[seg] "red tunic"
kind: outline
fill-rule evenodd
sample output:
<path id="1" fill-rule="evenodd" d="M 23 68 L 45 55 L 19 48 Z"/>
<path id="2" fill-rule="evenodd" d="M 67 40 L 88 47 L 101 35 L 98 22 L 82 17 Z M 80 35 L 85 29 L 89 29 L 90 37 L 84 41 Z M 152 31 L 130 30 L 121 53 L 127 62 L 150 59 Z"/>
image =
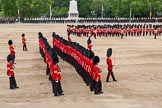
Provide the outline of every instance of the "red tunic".
<path id="1" fill-rule="evenodd" d="M 10 52 L 11 55 L 15 55 L 15 51 L 13 46 L 11 45 L 9 46 Z"/>
<path id="2" fill-rule="evenodd" d="M 25 45 L 26 43 L 26 38 L 24 36 L 22 39 L 22 44 Z"/>
<path id="3" fill-rule="evenodd" d="M 107 61 L 106 59 L 108 67 L 107 68 L 108 70 L 112 70 L 113 69 L 112 62 L 111 58 L 107 57 Z"/>
<path id="4" fill-rule="evenodd" d="M 91 76 L 93 76 L 93 68 L 94 66 L 91 60 L 90 59 L 88 63 L 89 65 L 89 69 L 88 69 L 90 77 Z"/>
<path id="5" fill-rule="evenodd" d="M 52 79 L 55 80 L 61 80 L 60 70 L 58 66 L 57 65 L 53 65 L 51 70 L 52 72 Z"/>
<path id="6" fill-rule="evenodd" d="M 7 66 L 7 75 L 10 76 L 14 76 L 14 73 L 12 65 L 14 65 L 12 63 L 8 63 Z"/>
<path id="7" fill-rule="evenodd" d="M 71 38 L 72 37 L 68 36 L 68 41 L 71 42 Z"/>
<path id="8" fill-rule="evenodd" d="M 88 44 L 88 46 L 87 46 L 89 50 L 92 50 L 92 46 L 94 46 L 92 44 Z"/>
<path id="9" fill-rule="evenodd" d="M 100 81 L 101 80 L 100 69 L 96 66 L 94 66 L 93 69 L 93 80 Z"/>

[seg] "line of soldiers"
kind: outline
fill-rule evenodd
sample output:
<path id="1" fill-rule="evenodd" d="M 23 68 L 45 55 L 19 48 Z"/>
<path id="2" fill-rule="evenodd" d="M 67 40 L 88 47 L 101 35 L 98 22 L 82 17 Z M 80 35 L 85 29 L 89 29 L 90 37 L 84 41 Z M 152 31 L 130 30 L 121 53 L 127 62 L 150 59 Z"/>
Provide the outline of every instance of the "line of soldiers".
<path id="1" fill-rule="evenodd" d="M 81 36 L 87 36 L 87 38 L 90 32 L 92 36 L 93 35 L 96 39 L 96 36 L 100 36 L 99 37 L 103 36 L 107 37 L 108 36 L 117 36 L 119 37 L 120 35 L 122 39 L 124 35 L 125 36 L 146 36 L 150 35 L 150 36 L 154 35 L 155 40 L 156 38 L 156 36 L 160 36 L 162 32 L 162 25 L 145 24 L 112 24 L 114 25 L 108 24 L 104 24 L 106 25 L 67 25 L 67 32 L 74 35 Z"/>
<path id="2" fill-rule="evenodd" d="M 41 18 L 21 18 L 21 22 L 26 23 L 130 23 L 128 22 L 137 23 L 141 23 L 141 22 L 146 23 L 153 22 L 151 23 L 158 22 L 162 22 L 162 18 L 130 18 L 132 19 L 128 18 L 79 18 L 75 19 L 65 18 L 52 18 L 45 17 Z"/>
<path id="3" fill-rule="evenodd" d="M 79 18 L 75 19 L 67 18 L 55 18 L 51 17 L 53 18 L 46 17 L 30 18 L 22 18 L 24 17 L 20 18 L 21 22 L 24 23 L 131 23 L 129 22 L 136 23 L 141 23 L 141 22 L 145 23 L 149 23 L 162 22 L 162 18 Z M 0 18 L 0 23 L 3 24 L 15 23 L 18 19 L 16 18 Z"/>
<path id="4" fill-rule="evenodd" d="M 60 18 L 25 18 L 21 21 L 24 23 L 76 23 L 76 19 Z"/>
<path id="5" fill-rule="evenodd" d="M 53 34 L 53 47 L 57 53 L 63 60 L 68 62 L 69 63 L 75 68 L 77 73 L 81 76 L 86 85 L 90 87 L 90 91 L 94 91 L 94 94 L 99 94 L 103 93 L 102 90 L 101 73 L 101 71 L 99 67 L 98 66 L 98 62 L 99 64 L 100 60 L 98 56 L 95 56 L 94 52 L 85 48 L 78 43 L 74 42 L 69 42 L 69 41 L 64 39 L 58 35 L 54 33 Z"/>
<path id="6" fill-rule="evenodd" d="M 146 22 L 144 23 L 149 22 L 162 22 L 162 19 L 160 18 L 80 18 L 80 20 L 79 18 L 77 22 L 80 23 L 131 23 L 129 22 L 135 23 Z"/>
<path id="7" fill-rule="evenodd" d="M 46 63 L 46 75 L 49 75 L 49 80 L 51 80 L 53 93 L 54 93 L 54 96 L 59 96 L 64 95 L 63 92 L 61 85 L 61 71 L 58 65 L 59 61 L 59 59 L 53 48 L 51 48 L 51 47 L 47 41 L 47 39 L 43 36 L 41 32 L 38 33 L 39 43 L 39 49 L 40 53 L 43 58 L 45 63 Z"/>
<path id="8" fill-rule="evenodd" d="M 15 70 L 15 65 L 13 64 L 17 64 L 15 62 L 15 52 L 13 44 L 13 42 L 14 41 L 10 40 L 8 42 L 10 53 L 7 57 L 7 62 L 8 62 L 6 66 L 7 68 L 7 72 L 6 73 L 9 78 L 9 81 L 10 89 L 14 90 L 15 89 L 20 87 L 18 86 L 17 85 L 17 81 L 16 83 L 14 68 Z"/>
<path id="9" fill-rule="evenodd" d="M 12 24 L 16 22 L 16 18 L 0 18 L 0 24 Z"/>

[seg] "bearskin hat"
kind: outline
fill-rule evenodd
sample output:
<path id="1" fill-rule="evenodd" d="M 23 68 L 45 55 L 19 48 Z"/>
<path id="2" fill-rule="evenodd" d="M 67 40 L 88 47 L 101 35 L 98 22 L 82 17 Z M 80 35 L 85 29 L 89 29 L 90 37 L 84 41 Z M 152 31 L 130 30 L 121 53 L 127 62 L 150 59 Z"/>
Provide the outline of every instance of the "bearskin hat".
<path id="1" fill-rule="evenodd" d="M 12 45 L 13 43 L 12 39 L 11 41 L 10 39 L 8 42 L 8 45 Z"/>
<path id="2" fill-rule="evenodd" d="M 88 38 L 87 43 L 87 44 L 91 44 L 92 42 L 90 38 Z"/>
<path id="3" fill-rule="evenodd" d="M 96 26 L 94 26 L 94 30 L 96 30 Z"/>
<path id="4" fill-rule="evenodd" d="M 59 61 L 59 60 L 58 56 L 53 56 L 53 58 L 52 59 L 54 64 L 58 63 Z"/>
<path id="5" fill-rule="evenodd" d="M 52 34 L 53 39 L 54 38 L 56 34 L 55 33 L 54 31 Z"/>
<path id="6" fill-rule="evenodd" d="M 70 36 L 70 32 L 68 32 L 68 36 Z"/>
<path id="7" fill-rule="evenodd" d="M 25 34 L 23 32 L 22 37 L 25 37 Z"/>
<path id="8" fill-rule="evenodd" d="M 53 48 L 50 48 L 49 50 L 49 54 L 51 57 L 55 55 L 56 55 L 56 54 Z"/>
<path id="9" fill-rule="evenodd" d="M 13 61 L 12 60 L 13 58 L 11 54 L 10 53 L 7 57 L 7 62 Z"/>
<path id="10" fill-rule="evenodd" d="M 88 57 L 88 50 L 86 48 L 83 53 L 84 56 L 87 57 Z"/>
<path id="11" fill-rule="evenodd" d="M 44 35 L 40 32 L 37 34 L 40 36 Z"/>
<path id="12" fill-rule="evenodd" d="M 46 48 L 47 52 L 51 47 L 50 45 L 47 45 Z"/>
<path id="13" fill-rule="evenodd" d="M 38 38 L 41 38 L 42 37 L 42 33 L 40 31 L 38 34 Z"/>
<path id="14" fill-rule="evenodd" d="M 91 59 L 93 59 L 95 55 L 94 52 L 89 50 L 88 58 Z"/>
<path id="15" fill-rule="evenodd" d="M 100 62 L 100 58 L 97 56 L 96 55 L 93 59 L 93 64 L 95 65 Z"/>
<path id="16" fill-rule="evenodd" d="M 110 57 L 112 54 L 112 48 L 109 48 L 107 51 L 107 57 Z"/>

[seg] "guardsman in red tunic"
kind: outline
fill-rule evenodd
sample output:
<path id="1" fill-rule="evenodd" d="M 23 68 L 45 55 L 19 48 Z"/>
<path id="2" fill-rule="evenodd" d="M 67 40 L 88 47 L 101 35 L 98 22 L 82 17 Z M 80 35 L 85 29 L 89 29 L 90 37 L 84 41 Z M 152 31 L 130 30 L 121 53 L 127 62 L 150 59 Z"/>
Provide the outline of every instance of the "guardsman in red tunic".
<path id="1" fill-rule="evenodd" d="M 7 58 L 7 63 L 8 61 L 7 66 L 7 75 L 9 76 L 10 88 L 11 89 L 19 88 L 17 85 L 14 74 L 14 67 L 12 61 L 13 57 L 12 59 L 13 56 L 12 55 L 8 55 Z"/>
<path id="2" fill-rule="evenodd" d="M 52 68 L 51 69 L 52 81 L 52 85 L 54 96 L 57 96 L 64 95 L 62 89 L 61 84 L 60 80 L 61 82 L 61 71 L 57 63 L 59 62 L 59 61 L 58 57 L 54 57 L 53 60 Z"/>
<path id="3" fill-rule="evenodd" d="M 12 63 L 15 64 L 14 62 L 15 60 L 15 51 L 13 45 L 13 41 L 11 40 L 9 40 L 8 43 L 10 51 L 10 55 L 12 55 Z"/>
<path id="4" fill-rule="evenodd" d="M 94 89 L 94 87 L 95 81 L 93 79 L 93 66 L 94 66 L 92 61 L 94 57 L 94 52 L 90 51 L 88 55 L 88 58 L 87 62 L 89 67 L 88 68 L 89 76 L 90 90 L 91 91 L 95 90 Z"/>
<path id="5" fill-rule="evenodd" d="M 93 66 L 94 64 L 93 69 L 93 80 L 95 81 L 94 88 L 94 94 L 97 95 L 103 93 L 102 91 L 102 87 L 101 76 L 101 71 L 99 67 L 98 68 L 98 64 L 100 60 L 98 56 L 95 56 L 93 60 Z"/>
<path id="6" fill-rule="evenodd" d="M 92 45 L 93 47 L 92 43 L 91 38 L 90 40 L 91 36 L 90 35 L 87 41 L 87 48 L 90 50 L 92 50 Z"/>
<path id="7" fill-rule="evenodd" d="M 22 41 L 23 47 L 23 51 L 27 51 L 26 40 L 24 32 L 22 35 Z"/>
<path id="8" fill-rule="evenodd" d="M 154 38 L 155 40 L 158 34 L 158 31 L 156 27 L 154 30 Z"/>
<path id="9" fill-rule="evenodd" d="M 110 75 L 111 75 L 113 79 L 113 81 L 117 81 L 115 78 L 113 71 L 113 67 L 111 57 L 112 53 L 112 49 L 110 47 L 107 51 L 107 59 L 106 60 L 108 67 L 107 66 L 108 74 L 106 80 L 106 82 L 111 82 L 109 81 Z"/>
<path id="10" fill-rule="evenodd" d="M 68 41 L 71 42 L 71 39 L 70 32 L 68 32 Z"/>

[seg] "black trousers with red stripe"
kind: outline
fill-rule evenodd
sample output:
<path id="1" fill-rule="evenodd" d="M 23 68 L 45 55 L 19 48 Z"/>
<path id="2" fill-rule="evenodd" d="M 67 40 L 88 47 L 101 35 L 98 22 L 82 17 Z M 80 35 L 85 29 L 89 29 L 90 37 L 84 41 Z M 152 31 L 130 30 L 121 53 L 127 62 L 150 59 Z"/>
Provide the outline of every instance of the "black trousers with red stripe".
<path id="1" fill-rule="evenodd" d="M 108 74 L 106 80 L 106 82 L 108 82 L 111 74 L 113 81 L 115 81 L 116 80 L 114 74 L 112 70 L 108 70 Z"/>
<path id="2" fill-rule="evenodd" d="M 17 87 L 17 84 L 14 76 L 10 76 L 12 77 L 9 77 L 10 87 L 10 89 L 13 89 Z"/>
<path id="3" fill-rule="evenodd" d="M 101 93 L 102 89 L 102 84 L 101 80 L 99 81 L 95 81 L 94 94 L 96 94 Z"/>
<path id="4" fill-rule="evenodd" d="M 61 85 L 61 82 L 60 81 L 52 80 L 52 89 L 55 96 L 57 96 L 63 93 Z"/>

